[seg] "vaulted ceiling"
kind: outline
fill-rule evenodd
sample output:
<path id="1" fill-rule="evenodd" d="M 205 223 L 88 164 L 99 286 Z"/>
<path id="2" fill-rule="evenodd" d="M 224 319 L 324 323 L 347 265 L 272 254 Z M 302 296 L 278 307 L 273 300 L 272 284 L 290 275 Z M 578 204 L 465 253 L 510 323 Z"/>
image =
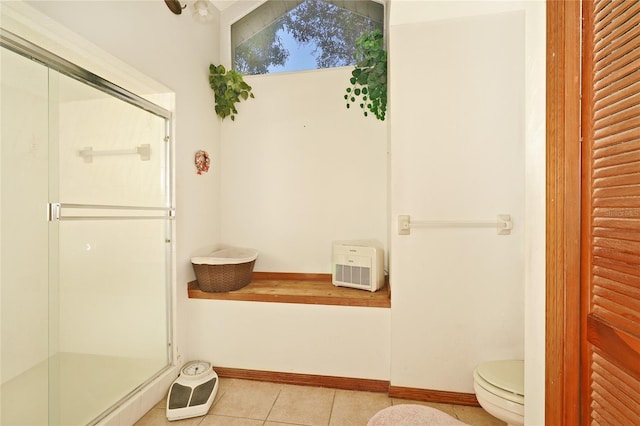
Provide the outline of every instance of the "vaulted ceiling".
<path id="1" fill-rule="evenodd" d="M 225 9 L 240 0 L 209 0 L 217 9 L 221 11 Z"/>

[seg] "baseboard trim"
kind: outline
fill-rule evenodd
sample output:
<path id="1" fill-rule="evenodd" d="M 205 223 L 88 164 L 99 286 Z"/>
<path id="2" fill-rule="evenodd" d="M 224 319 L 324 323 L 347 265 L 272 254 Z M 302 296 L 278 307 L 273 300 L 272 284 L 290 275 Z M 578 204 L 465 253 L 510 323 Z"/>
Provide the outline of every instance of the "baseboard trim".
<path id="1" fill-rule="evenodd" d="M 473 406 L 480 406 L 474 394 L 394 386 L 390 385 L 390 381 L 369 379 L 343 377 L 267 371 L 232 368 L 216 366 L 214 368 L 219 377 L 261 381 L 296 385 L 315 386 L 339 389 L 388 393 L 389 397 L 418 401 Z"/>
<path id="2" fill-rule="evenodd" d="M 265 371 L 230 368 L 215 366 L 214 369 L 220 378 L 231 378 L 262 381 L 299 385 L 324 387 L 348 390 L 352 390 L 376 392 L 382 392 L 387 393 L 389 388 L 389 382 L 384 380 L 354 378 L 331 376 Z"/>
<path id="3" fill-rule="evenodd" d="M 441 403 L 471 406 L 480 406 L 476 398 L 475 394 L 445 391 L 423 389 L 395 386 L 389 386 L 389 396 L 395 398 L 409 399 L 417 401 Z"/>

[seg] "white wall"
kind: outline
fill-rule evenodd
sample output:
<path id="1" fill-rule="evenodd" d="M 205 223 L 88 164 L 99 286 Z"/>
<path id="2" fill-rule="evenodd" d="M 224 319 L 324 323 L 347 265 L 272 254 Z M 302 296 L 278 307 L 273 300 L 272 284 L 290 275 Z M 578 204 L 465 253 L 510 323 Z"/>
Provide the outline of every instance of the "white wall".
<path id="1" fill-rule="evenodd" d="M 525 3 L 526 23 L 526 73 L 527 77 L 526 90 L 526 179 L 525 198 L 526 216 L 525 239 L 526 243 L 525 258 L 525 371 L 526 417 L 527 425 L 542 425 L 545 421 L 545 337 L 546 311 L 545 307 L 546 283 L 546 246 L 545 239 L 546 217 L 546 118 L 546 6 L 544 1 L 530 1 Z"/>
<path id="2" fill-rule="evenodd" d="M 351 69 L 346 68 L 246 77 L 256 97 L 238 104 L 239 113 L 234 121 L 227 119 L 221 125 L 221 242 L 228 245 L 247 246 L 259 250 L 256 271 L 331 273 L 331 245 L 333 240 L 356 239 L 376 239 L 386 245 L 387 209 L 387 124 L 346 108 L 343 96 L 349 83 Z M 212 354 L 214 363 L 227 367 L 387 380 L 389 376 L 390 353 L 389 342 L 390 309 L 280 304 L 269 304 L 191 300 L 189 306 L 192 318 L 189 343 L 198 356 Z M 240 11 L 255 6 L 257 2 L 240 2 L 235 7 L 227 9 L 221 18 L 221 41 Z M 229 60 L 223 53 L 221 61 L 227 65 Z"/>
<path id="3" fill-rule="evenodd" d="M 256 271 L 331 273 L 331 241 L 357 239 L 374 239 L 386 244 L 387 202 L 387 147 L 386 122 L 363 116 L 361 112 L 347 109 L 343 97 L 349 82 L 351 67 L 258 76 L 249 76 L 245 79 L 253 88 L 256 98 L 240 104 L 236 121 L 225 120 L 222 125 L 221 206 L 221 239 L 224 243 L 255 248 L 260 253 L 255 266 Z"/>
<path id="4" fill-rule="evenodd" d="M 193 320 L 189 333 L 189 341 L 194 347 L 194 356 L 209 357 L 217 365 L 236 368 L 371 379 L 388 380 L 390 360 L 389 339 L 390 309 L 335 306 L 201 300 L 192 300 L 189 306 Z"/>
<path id="5" fill-rule="evenodd" d="M 511 0 L 390 0 L 390 26 L 405 24 L 426 22 L 468 17 L 479 17 L 485 15 L 490 15 L 512 11 L 520 11 L 524 9 L 527 1 Z"/>
<path id="6" fill-rule="evenodd" d="M 409 214 L 417 220 L 439 219 L 488 220 L 501 213 L 510 214 L 515 225 L 510 236 L 497 235 L 495 229 L 412 229 L 409 236 L 391 235 L 392 325 L 392 354 L 391 380 L 393 385 L 472 393 L 472 371 L 479 362 L 524 357 L 524 77 L 524 14 L 520 11 L 506 13 L 397 25 L 391 15 L 391 82 L 392 222 L 398 214 Z"/>
<path id="7" fill-rule="evenodd" d="M 391 5 L 391 38 L 393 45 L 402 44 L 395 37 L 396 29 L 406 24 L 422 26 L 431 21 L 441 21 L 462 18 L 480 22 L 480 16 L 524 11 L 524 41 L 525 80 L 524 105 L 524 131 L 523 140 L 524 164 L 520 161 L 521 170 L 525 173 L 523 186 L 525 214 L 513 223 L 524 243 L 524 269 L 521 273 L 523 295 L 517 295 L 512 301 L 523 298 L 525 336 L 524 347 L 513 348 L 510 355 L 525 354 L 525 392 L 527 396 L 526 424 L 544 424 L 544 341 L 545 305 L 544 256 L 545 251 L 544 232 L 545 214 L 544 209 L 545 165 L 544 107 L 545 91 L 545 3 L 541 1 L 452 1 L 392 0 Z M 411 367 L 423 372 L 423 380 L 430 380 L 424 376 L 426 367 L 420 367 L 419 355 L 405 355 L 394 339 L 397 333 L 395 318 L 405 315 L 408 322 L 411 314 L 415 323 L 424 323 L 428 313 L 423 313 L 426 308 L 404 311 L 398 308 L 398 293 L 394 290 L 392 337 L 392 378 L 404 373 L 404 367 L 394 362 L 404 356 L 414 357 Z M 402 66 L 397 64 L 395 48 L 391 53 L 392 73 L 392 142 L 394 146 L 392 153 L 395 162 L 396 156 L 395 144 L 400 141 L 394 136 L 404 131 L 395 126 L 399 107 L 395 97 L 403 95 L 395 92 L 398 80 L 394 70 Z M 413 214 L 413 211 L 401 211 L 395 201 L 398 190 L 402 194 L 405 189 L 394 184 L 398 171 L 397 167 L 391 169 L 394 200 L 391 221 L 392 232 L 395 225 L 395 213 Z M 403 250 L 412 249 L 411 244 L 405 237 L 393 236 L 390 241 L 392 248 L 392 258 L 405 262 L 410 261 L 397 254 L 396 245 L 404 245 Z M 414 265 L 405 269 L 394 267 L 392 262 L 392 278 L 396 283 L 395 274 L 417 274 L 421 271 Z M 413 50 L 424 55 L 422 44 L 430 40 L 423 35 L 419 35 L 412 43 L 420 45 Z M 475 295 L 477 279 L 473 282 L 464 294 L 463 302 Z M 481 348 L 479 341 L 477 354 L 489 355 L 487 351 L 497 350 L 492 335 L 490 341 L 494 348 Z M 439 292 L 448 293 L 450 299 L 459 298 L 452 290 L 443 289 Z M 418 230 L 422 234 L 413 238 L 428 239 L 423 230 Z M 469 375 L 470 362 L 464 373 L 465 378 Z M 485 324 L 487 319 L 481 315 L 478 320 Z M 516 330 L 507 326 L 509 333 L 516 333 Z M 504 342 L 504 338 L 498 335 L 497 342 Z M 421 292 L 416 287 L 407 291 Z M 522 323 L 523 319 L 518 315 L 517 322 Z M 468 389 L 470 381 L 463 385 Z M 487 189 L 492 193 L 497 189 Z"/>

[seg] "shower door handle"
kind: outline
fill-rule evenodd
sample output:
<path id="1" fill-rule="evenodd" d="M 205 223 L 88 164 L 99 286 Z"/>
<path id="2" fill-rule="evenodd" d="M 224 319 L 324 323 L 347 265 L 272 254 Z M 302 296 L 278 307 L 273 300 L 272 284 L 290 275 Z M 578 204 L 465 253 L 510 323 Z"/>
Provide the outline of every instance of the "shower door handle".
<path id="1" fill-rule="evenodd" d="M 61 204 L 59 203 L 48 203 L 47 207 L 47 211 L 48 221 L 50 222 L 55 221 L 59 221 L 60 219 L 60 214 Z"/>

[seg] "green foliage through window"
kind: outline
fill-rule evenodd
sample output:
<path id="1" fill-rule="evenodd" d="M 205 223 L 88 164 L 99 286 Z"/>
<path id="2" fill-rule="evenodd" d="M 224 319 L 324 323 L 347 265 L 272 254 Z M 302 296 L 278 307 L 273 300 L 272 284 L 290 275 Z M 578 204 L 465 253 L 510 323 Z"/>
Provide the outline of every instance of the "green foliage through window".
<path id="1" fill-rule="evenodd" d="M 232 39 L 234 70 L 246 75 L 355 65 L 356 41 L 362 34 L 371 32 L 377 29 L 382 33 L 384 25 L 384 5 L 371 0 L 270 0 L 236 23 L 232 25 Z M 310 58 L 301 58 L 305 53 Z M 271 22 L 266 27 L 263 22 Z"/>

